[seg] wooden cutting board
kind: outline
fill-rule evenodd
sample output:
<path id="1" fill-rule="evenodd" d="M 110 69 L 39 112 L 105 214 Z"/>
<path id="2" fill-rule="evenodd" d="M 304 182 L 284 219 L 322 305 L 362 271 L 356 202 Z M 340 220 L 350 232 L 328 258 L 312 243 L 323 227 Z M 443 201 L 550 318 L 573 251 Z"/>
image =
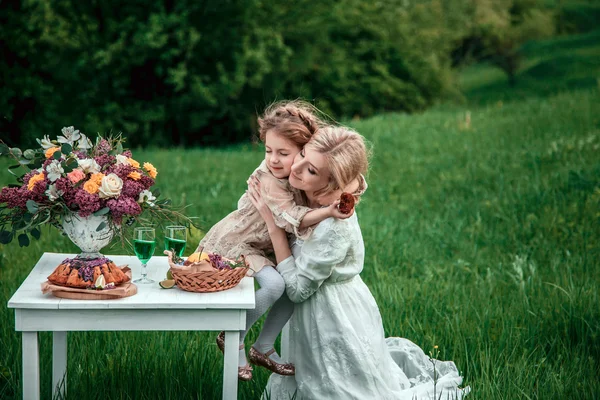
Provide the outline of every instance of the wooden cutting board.
<path id="1" fill-rule="evenodd" d="M 122 298 L 131 296 L 137 294 L 137 286 L 130 282 L 119 285 L 113 289 L 103 290 L 95 290 L 75 288 L 57 285 L 47 281 L 41 284 L 42 291 L 44 294 L 49 292 L 56 297 L 69 299 L 82 300 L 106 300 Z M 131 278 L 131 270 L 127 266 L 121 267 L 123 272 Z"/>

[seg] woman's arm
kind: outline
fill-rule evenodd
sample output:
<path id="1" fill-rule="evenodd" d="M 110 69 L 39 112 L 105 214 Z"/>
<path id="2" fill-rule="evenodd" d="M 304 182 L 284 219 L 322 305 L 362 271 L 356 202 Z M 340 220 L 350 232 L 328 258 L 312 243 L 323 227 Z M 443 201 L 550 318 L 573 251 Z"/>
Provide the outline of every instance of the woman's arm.
<path id="1" fill-rule="evenodd" d="M 248 194 L 252 202 L 266 223 L 273 246 L 276 258 L 278 264 L 287 258 L 291 256 L 291 252 L 285 230 L 279 227 L 275 222 L 272 211 L 266 204 L 260 195 L 260 182 L 256 179 L 251 179 L 248 188 Z"/>

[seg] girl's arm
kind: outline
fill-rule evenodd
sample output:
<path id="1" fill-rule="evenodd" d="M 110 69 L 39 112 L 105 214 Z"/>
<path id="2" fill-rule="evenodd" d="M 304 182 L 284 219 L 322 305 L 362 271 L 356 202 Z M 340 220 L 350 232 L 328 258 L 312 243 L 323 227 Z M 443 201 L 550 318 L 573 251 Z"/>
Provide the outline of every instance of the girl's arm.
<path id="1" fill-rule="evenodd" d="M 260 182 L 254 178 L 249 181 L 248 194 L 250 199 L 255 206 L 267 225 L 268 230 L 273 246 L 276 258 L 278 264 L 287 258 L 291 256 L 291 252 L 285 230 L 279 227 L 276 223 L 271 210 L 264 201 L 260 193 Z"/>

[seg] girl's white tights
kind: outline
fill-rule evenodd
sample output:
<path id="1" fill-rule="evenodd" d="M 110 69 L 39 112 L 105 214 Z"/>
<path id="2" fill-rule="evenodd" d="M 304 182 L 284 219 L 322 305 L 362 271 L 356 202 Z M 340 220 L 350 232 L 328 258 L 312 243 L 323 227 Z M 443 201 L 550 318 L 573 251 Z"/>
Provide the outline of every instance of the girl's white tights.
<path id="1" fill-rule="evenodd" d="M 284 293 L 271 308 L 264 323 L 263 328 L 257 340 L 254 345 L 255 348 L 264 354 L 265 353 L 274 347 L 275 340 L 285 325 L 292 315 L 294 310 L 294 304 L 285 293 Z M 278 363 L 285 363 L 275 352 L 268 357 Z"/>
<path id="2" fill-rule="evenodd" d="M 285 284 L 280 274 L 272 266 L 265 266 L 253 276 L 261 287 L 255 293 L 255 308 L 246 311 L 246 330 L 240 333 L 240 345 L 244 343 L 245 337 L 251 326 L 281 297 L 285 290 Z M 239 354 L 239 366 L 245 366 L 247 362 L 244 349 L 242 348 Z"/>

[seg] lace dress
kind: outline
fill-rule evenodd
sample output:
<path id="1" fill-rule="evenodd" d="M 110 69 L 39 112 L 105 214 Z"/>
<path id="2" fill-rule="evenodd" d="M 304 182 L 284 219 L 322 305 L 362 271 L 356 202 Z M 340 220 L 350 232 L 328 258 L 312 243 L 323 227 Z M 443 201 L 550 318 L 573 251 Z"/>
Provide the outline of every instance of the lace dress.
<path id="1" fill-rule="evenodd" d="M 360 276 L 364 260 L 364 246 L 356 215 L 345 220 L 327 219 L 318 225 L 309 239 L 295 241 L 292 247 L 292 255 L 277 266 L 285 281 L 287 297 L 296 304 L 290 323 L 289 361 L 295 364 L 296 376 L 271 375 L 262 399 L 280 400 L 285 399 L 344 399 L 396 399 L 408 400 L 434 399 L 434 367 L 428 356 L 415 344 L 404 338 L 385 338 L 381 316 L 374 298 Z M 454 363 L 434 360 L 436 373 L 435 399 L 461 399 L 470 389 L 458 389 L 462 379 Z"/>
<path id="2" fill-rule="evenodd" d="M 216 253 L 228 258 L 235 259 L 241 255 L 245 256 L 254 272 L 258 272 L 263 266 L 268 265 L 275 266 L 270 256 L 273 250 L 266 225 L 246 193 L 238 200 L 238 208 L 212 227 L 200 242 L 196 251 L 202 250 Z M 308 237 L 312 231 L 312 227 L 300 230 L 300 223 L 310 208 L 303 206 L 299 202 L 302 198 L 300 193 L 289 185 L 288 179 L 278 179 L 269 172 L 264 160 L 252 174 L 257 176 L 261 183 L 261 194 L 263 199 L 272 211 L 276 224 L 287 232 L 302 238 Z"/>

